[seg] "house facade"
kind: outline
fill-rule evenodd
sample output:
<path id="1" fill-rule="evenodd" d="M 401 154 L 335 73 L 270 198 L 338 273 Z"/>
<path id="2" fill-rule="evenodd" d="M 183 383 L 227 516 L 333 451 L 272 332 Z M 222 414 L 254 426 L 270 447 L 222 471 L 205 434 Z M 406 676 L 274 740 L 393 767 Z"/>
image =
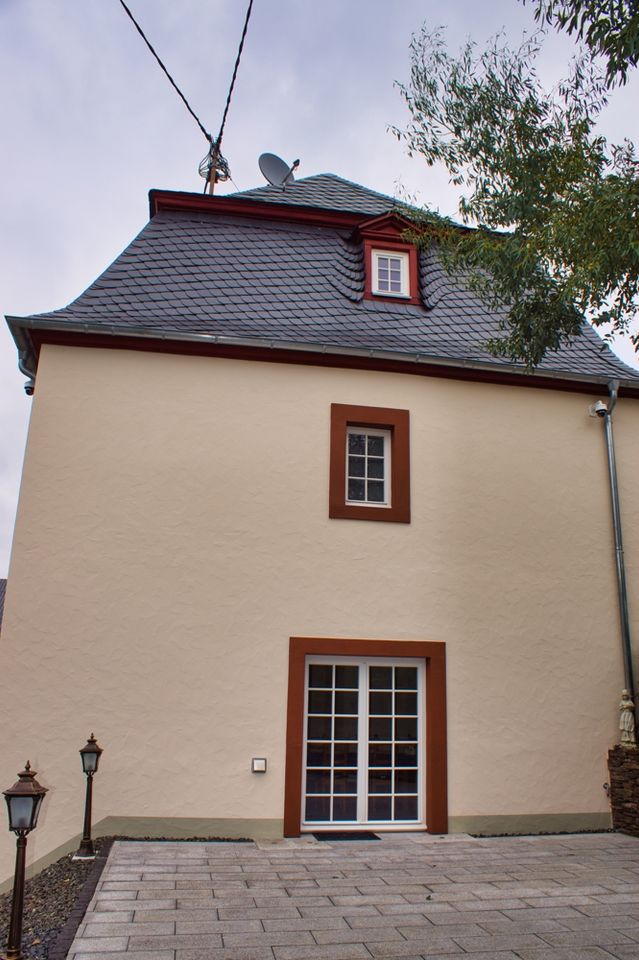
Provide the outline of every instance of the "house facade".
<path id="1" fill-rule="evenodd" d="M 591 331 L 547 358 L 534 374 L 489 354 L 483 345 L 500 324 L 439 262 L 435 247 L 420 253 L 404 240 L 405 222 L 392 200 L 331 175 L 219 198 L 152 190 L 150 223 L 98 280 L 70 306 L 47 315 L 7 319 L 35 393 L 1 636 L 1 774 L 8 785 L 27 756 L 49 792 L 30 846 L 33 860 L 52 857 L 74 842 L 81 828 L 84 784 L 77 752 L 92 730 L 104 750 L 93 799 L 96 832 L 148 836 L 291 836 L 330 829 L 495 833 L 607 828 L 606 753 L 617 738 L 619 692 L 624 683 L 605 445 L 600 423 L 587 408 L 620 382 L 614 424 L 629 584 L 639 569 L 639 514 L 632 484 L 638 473 L 639 375 L 616 359 Z M 1 837 L 2 877 L 11 875 L 12 846 L 9 834 Z M 28 689 L 29 719 L 12 707 L 12 691 Z M 630 588 L 631 627 L 637 628 L 638 597 Z"/>

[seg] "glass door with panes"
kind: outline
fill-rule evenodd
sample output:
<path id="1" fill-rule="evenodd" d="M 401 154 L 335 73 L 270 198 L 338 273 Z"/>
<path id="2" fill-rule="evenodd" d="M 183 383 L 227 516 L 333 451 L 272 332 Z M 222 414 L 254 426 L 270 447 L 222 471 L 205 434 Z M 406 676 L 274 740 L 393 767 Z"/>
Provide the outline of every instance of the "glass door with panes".
<path id="1" fill-rule="evenodd" d="M 308 657 L 306 665 L 304 766 L 302 809 L 302 823 L 307 829 L 331 825 L 356 825 L 418 826 L 423 824 L 424 718 L 424 663 L 419 660 L 402 660 Z"/>

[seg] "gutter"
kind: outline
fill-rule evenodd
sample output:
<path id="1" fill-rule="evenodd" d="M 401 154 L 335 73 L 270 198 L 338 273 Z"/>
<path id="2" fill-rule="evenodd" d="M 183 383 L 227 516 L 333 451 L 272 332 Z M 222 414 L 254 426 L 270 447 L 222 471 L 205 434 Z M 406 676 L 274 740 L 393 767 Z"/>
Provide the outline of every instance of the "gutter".
<path id="1" fill-rule="evenodd" d="M 37 365 L 36 351 L 29 335 L 28 330 L 68 333 L 73 332 L 105 337 L 138 338 L 167 342 L 199 343 L 203 345 L 254 348 L 267 350 L 299 352 L 428 365 L 451 369 L 461 369 L 493 374 L 500 373 L 511 374 L 521 378 L 570 382 L 588 387 L 594 385 L 606 387 L 610 381 L 610 375 L 583 375 L 551 370 L 531 372 L 513 363 L 456 359 L 419 353 L 404 353 L 368 348 L 349 347 L 328 343 L 316 344 L 291 340 L 190 333 L 179 331 L 156 332 L 144 327 L 131 327 L 105 326 L 92 323 L 65 321 L 63 327 L 50 320 L 7 316 L 6 319 L 18 347 L 22 372 L 33 380 Z M 626 379 L 616 381 L 620 386 L 639 391 L 639 380 Z"/>

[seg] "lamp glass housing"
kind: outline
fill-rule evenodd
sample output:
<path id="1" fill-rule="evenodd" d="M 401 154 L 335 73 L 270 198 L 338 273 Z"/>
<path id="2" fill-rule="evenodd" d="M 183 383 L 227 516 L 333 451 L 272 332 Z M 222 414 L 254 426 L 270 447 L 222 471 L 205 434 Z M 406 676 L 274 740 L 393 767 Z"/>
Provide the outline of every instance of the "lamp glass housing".
<path id="1" fill-rule="evenodd" d="M 99 758 L 98 754 L 92 751 L 81 751 L 83 771 L 86 774 L 91 773 L 95 773 L 97 770 Z"/>
<path id="2" fill-rule="evenodd" d="M 24 836 L 36 827 L 39 813 L 43 798 L 47 791 L 35 778 L 35 771 L 31 770 L 30 764 L 27 760 L 25 768 L 18 776 L 18 780 L 9 790 L 3 791 L 7 805 L 9 821 L 9 829 L 19 836 Z"/>
<path id="3" fill-rule="evenodd" d="M 86 775 L 91 776 L 97 772 L 99 761 L 102 751 L 92 733 L 86 744 L 80 750 L 83 771 Z"/>
<path id="4" fill-rule="evenodd" d="M 6 798 L 9 816 L 9 829 L 12 831 L 30 831 L 35 828 L 41 803 L 42 797 L 28 796 L 11 796 Z"/>

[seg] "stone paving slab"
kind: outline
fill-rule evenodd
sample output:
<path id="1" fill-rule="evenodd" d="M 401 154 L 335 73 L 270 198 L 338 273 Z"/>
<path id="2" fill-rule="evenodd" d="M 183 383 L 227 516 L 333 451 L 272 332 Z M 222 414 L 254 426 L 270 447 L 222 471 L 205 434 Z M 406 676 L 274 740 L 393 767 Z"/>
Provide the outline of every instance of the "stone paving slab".
<path id="1" fill-rule="evenodd" d="M 639 839 L 609 833 L 546 837 L 475 839 L 467 836 L 433 837 L 423 834 L 385 834 L 380 841 L 318 842 L 311 838 L 267 843 L 116 842 L 69 952 L 68 960 L 394 960 L 455 960 L 639 960 Z"/>

